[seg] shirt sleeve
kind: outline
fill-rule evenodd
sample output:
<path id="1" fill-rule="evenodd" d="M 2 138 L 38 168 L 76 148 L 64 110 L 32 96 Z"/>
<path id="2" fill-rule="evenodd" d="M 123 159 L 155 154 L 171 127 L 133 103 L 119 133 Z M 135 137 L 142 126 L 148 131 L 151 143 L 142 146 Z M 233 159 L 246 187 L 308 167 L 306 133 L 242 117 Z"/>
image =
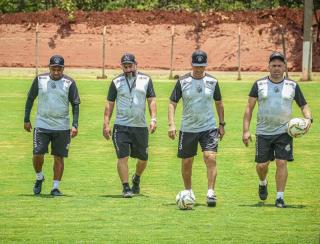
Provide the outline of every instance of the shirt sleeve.
<path id="1" fill-rule="evenodd" d="M 174 90 L 173 89 L 172 93 L 170 97 L 170 100 L 176 103 L 178 103 L 182 96 L 182 90 L 180 81 L 179 79 L 176 83 Z"/>
<path id="2" fill-rule="evenodd" d="M 155 97 L 156 97 L 155 92 L 153 87 L 153 83 L 151 79 L 150 78 L 148 85 L 146 94 L 146 98 Z"/>
<path id="3" fill-rule="evenodd" d="M 258 85 L 256 81 L 253 85 L 249 94 L 250 97 L 254 97 L 257 98 L 258 96 Z"/>
<path id="4" fill-rule="evenodd" d="M 36 77 L 33 82 L 29 91 L 28 94 L 27 100 L 25 106 L 25 112 L 24 121 L 25 123 L 30 122 L 30 116 L 34 101 L 38 95 L 38 77 Z"/>
<path id="5" fill-rule="evenodd" d="M 214 92 L 213 97 L 215 101 L 221 101 L 222 99 L 222 98 L 219 85 L 217 81 Z"/>
<path id="6" fill-rule="evenodd" d="M 38 95 L 39 86 L 38 85 L 38 77 L 36 77 L 33 81 L 33 82 L 30 89 L 28 93 L 28 98 L 30 98 L 34 100 L 35 100 L 35 99 Z"/>
<path id="7" fill-rule="evenodd" d="M 80 99 L 77 87 L 75 82 L 72 82 L 72 83 L 69 88 L 69 92 L 68 97 L 70 103 L 73 104 L 80 104 Z"/>
<path id="8" fill-rule="evenodd" d="M 113 81 L 112 81 L 109 87 L 108 96 L 107 95 L 107 100 L 113 102 L 116 100 L 117 94 L 117 90 L 115 85 Z"/>
<path id="9" fill-rule="evenodd" d="M 307 104 L 307 103 L 301 90 L 298 84 L 297 84 L 295 88 L 295 94 L 294 99 L 299 107 L 301 107 Z"/>

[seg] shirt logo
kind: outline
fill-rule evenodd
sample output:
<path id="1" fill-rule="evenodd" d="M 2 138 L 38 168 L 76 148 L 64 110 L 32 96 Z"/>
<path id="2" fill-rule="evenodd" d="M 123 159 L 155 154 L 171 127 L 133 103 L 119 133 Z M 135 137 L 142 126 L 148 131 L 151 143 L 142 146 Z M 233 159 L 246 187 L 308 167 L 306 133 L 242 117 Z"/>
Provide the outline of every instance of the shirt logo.
<path id="1" fill-rule="evenodd" d="M 279 88 L 277 87 L 275 87 L 274 90 L 275 93 L 278 93 L 279 92 Z"/>
<path id="2" fill-rule="evenodd" d="M 199 86 L 197 86 L 197 90 L 199 94 L 200 93 L 202 92 L 202 88 L 199 84 Z"/>
<path id="3" fill-rule="evenodd" d="M 50 85 L 52 89 L 55 89 L 56 88 L 56 84 L 55 83 L 51 83 Z"/>

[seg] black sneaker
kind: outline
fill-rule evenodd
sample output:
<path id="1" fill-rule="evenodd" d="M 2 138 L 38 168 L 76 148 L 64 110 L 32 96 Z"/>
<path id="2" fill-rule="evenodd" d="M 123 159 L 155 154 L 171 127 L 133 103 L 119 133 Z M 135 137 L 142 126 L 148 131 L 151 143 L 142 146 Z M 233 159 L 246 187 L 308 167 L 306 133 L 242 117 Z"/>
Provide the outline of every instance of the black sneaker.
<path id="1" fill-rule="evenodd" d="M 139 194 L 140 192 L 140 179 L 141 178 L 137 179 L 134 174 L 132 177 L 132 186 L 131 190 L 132 188 L 132 193 L 135 194 Z"/>
<path id="2" fill-rule="evenodd" d="M 286 206 L 283 199 L 282 198 L 278 198 L 277 200 L 276 198 L 275 205 L 277 208 L 286 208 Z"/>
<path id="3" fill-rule="evenodd" d="M 215 207 L 216 205 L 217 199 L 218 198 L 214 195 L 211 196 L 207 196 L 207 206 L 210 207 Z"/>
<path id="4" fill-rule="evenodd" d="M 37 195 L 41 193 L 42 188 L 42 184 L 45 179 L 44 178 L 41 180 L 36 180 L 33 190 L 34 194 Z"/>
<path id="5" fill-rule="evenodd" d="M 52 189 L 50 194 L 53 196 L 62 196 L 63 194 L 64 193 L 60 192 L 60 190 L 56 188 L 57 189 Z"/>
<path id="6" fill-rule="evenodd" d="M 266 200 L 268 195 L 267 185 L 264 186 L 260 185 L 259 186 L 259 196 L 261 200 Z"/>
<path id="7" fill-rule="evenodd" d="M 122 194 L 124 198 L 132 198 L 133 193 L 132 192 L 130 188 L 131 187 L 127 187 L 123 189 L 123 193 Z"/>

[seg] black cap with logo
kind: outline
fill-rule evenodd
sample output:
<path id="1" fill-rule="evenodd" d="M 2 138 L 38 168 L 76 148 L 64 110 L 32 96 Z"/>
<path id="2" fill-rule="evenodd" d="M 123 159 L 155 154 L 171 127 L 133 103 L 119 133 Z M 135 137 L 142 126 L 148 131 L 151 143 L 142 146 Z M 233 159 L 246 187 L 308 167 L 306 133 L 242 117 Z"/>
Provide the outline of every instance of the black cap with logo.
<path id="1" fill-rule="evenodd" d="M 64 58 L 62 56 L 58 55 L 54 55 L 50 58 L 49 65 L 52 66 L 64 66 Z"/>
<path id="2" fill-rule="evenodd" d="M 194 52 L 193 51 L 192 58 L 192 66 L 205 66 L 209 65 L 207 63 L 207 55 L 204 51 L 198 50 Z"/>
<path id="3" fill-rule="evenodd" d="M 125 53 L 121 58 L 121 64 L 136 64 L 135 56 L 134 55 L 129 53 Z"/>
<path id="4" fill-rule="evenodd" d="M 279 52 L 274 52 L 270 55 L 269 59 L 269 63 L 274 60 L 276 59 L 281 61 L 285 63 L 286 62 L 283 54 Z"/>

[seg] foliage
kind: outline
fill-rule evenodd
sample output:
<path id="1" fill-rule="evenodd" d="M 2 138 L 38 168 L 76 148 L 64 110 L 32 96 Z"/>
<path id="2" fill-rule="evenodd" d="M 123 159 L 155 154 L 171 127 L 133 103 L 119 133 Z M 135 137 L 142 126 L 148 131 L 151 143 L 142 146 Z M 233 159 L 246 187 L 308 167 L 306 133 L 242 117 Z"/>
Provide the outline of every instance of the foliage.
<path id="1" fill-rule="evenodd" d="M 76 9 L 87 11 L 97 11 L 110 10 L 122 8 L 132 8 L 145 10 L 156 9 L 173 9 L 200 10 L 205 11 L 210 9 L 215 10 L 223 10 L 228 11 L 250 9 L 260 9 L 282 7 L 296 8 L 303 6 L 303 0 L 227 0 L 224 1 L 220 0 L 163 0 L 107 0 L 103 1 L 99 0 L 0 0 L 0 13 L 15 12 L 27 12 L 44 10 L 58 6 L 66 11 L 70 14 L 71 18 L 73 13 Z M 318 3 L 315 7 L 319 7 Z"/>

